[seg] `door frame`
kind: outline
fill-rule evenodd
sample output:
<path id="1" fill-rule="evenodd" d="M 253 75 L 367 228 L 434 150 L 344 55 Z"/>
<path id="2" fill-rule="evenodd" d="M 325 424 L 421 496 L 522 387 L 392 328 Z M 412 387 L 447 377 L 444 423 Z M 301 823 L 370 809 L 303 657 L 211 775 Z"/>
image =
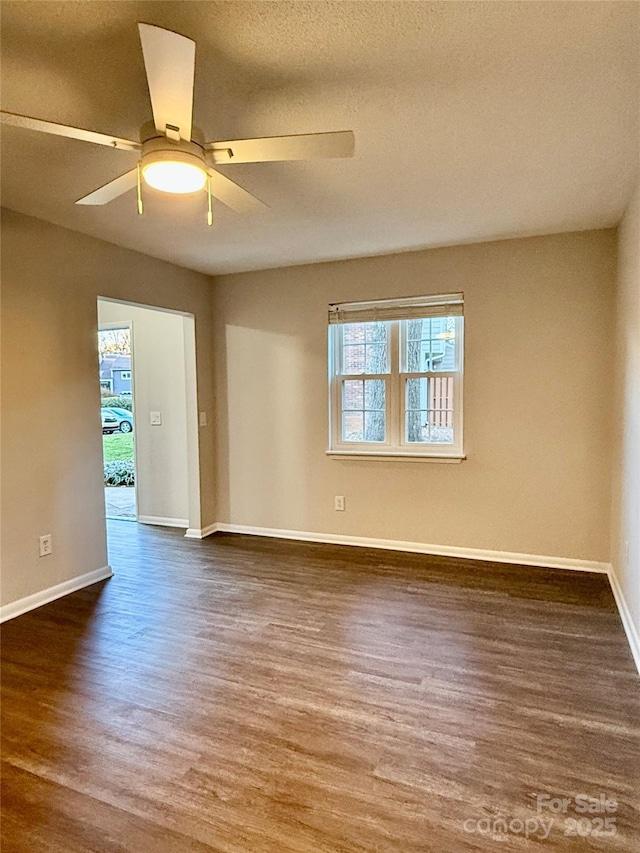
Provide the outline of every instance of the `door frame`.
<path id="1" fill-rule="evenodd" d="M 105 296 L 99 294 L 96 299 L 96 317 L 100 301 L 180 316 L 183 320 L 184 343 L 183 364 L 186 394 L 187 456 L 188 505 L 188 527 L 185 535 L 189 536 L 190 530 L 199 530 L 201 526 L 200 450 L 200 426 L 197 381 L 196 337 L 195 315 L 192 313 L 145 303 Z M 116 328 L 131 327 L 132 369 L 132 386 L 133 406 L 135 410 L 135 385 L 134 354 L 135 344 L 132 321 L 124 323 L 104 324 L 97 323 L 98 328 L 105 328 L 111 325 Z M 136 458 L 136 521 L 139 514 L 137 463 L 137 422 L 134 413 L 134 451 Z"/>

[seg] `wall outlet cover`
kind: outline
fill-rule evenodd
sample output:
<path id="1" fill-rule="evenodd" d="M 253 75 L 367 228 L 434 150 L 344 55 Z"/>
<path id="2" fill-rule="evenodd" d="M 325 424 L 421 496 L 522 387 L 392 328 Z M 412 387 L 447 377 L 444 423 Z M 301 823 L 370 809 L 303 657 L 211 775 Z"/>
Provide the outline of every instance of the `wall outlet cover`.
<path id="1" fill-rule="evenodd" d="M 52 534 L 46 534 L 39 537 L 39 556 L 42 557 L 52 554 Z"/>

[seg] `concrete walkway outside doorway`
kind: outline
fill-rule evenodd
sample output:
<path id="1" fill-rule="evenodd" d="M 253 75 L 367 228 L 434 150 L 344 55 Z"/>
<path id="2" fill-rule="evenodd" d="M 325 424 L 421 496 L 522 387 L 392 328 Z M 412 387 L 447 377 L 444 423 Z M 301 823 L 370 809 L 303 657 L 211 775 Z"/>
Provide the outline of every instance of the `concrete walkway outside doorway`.
<path id="1" fill-rule="evenodd" d="M 114 518 L 136 520 L 135 488 L 126 486 L 112 487 L 105 487 L 105 496 L 106 514 L 107 518 Z"/>

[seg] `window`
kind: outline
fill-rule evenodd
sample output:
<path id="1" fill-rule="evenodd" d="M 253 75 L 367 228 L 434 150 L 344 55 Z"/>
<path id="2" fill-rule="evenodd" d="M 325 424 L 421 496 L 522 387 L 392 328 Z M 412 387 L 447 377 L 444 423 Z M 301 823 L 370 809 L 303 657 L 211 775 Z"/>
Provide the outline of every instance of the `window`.
<path id="1" fill-rule="evenodd" d="M 462 293 L 437 296 L 330 305 L 329 316 L 330 420 L 330 453 L 361 455 L 360 454 L 462 458 L 463 454 L 462 433 L 463 301 Z"/>

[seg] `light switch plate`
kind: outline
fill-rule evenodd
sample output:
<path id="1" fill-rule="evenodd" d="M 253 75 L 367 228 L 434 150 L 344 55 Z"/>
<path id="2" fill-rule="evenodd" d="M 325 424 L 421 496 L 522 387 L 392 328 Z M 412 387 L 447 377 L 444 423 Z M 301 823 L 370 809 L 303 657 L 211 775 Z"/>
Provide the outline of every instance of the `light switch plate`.
<path id="1" fill-rule="evenodd" d="M 162 416 L 161 412 L 157 411 L 151 411 L 150 414 L 150 425 L 162 425 Z"/>

